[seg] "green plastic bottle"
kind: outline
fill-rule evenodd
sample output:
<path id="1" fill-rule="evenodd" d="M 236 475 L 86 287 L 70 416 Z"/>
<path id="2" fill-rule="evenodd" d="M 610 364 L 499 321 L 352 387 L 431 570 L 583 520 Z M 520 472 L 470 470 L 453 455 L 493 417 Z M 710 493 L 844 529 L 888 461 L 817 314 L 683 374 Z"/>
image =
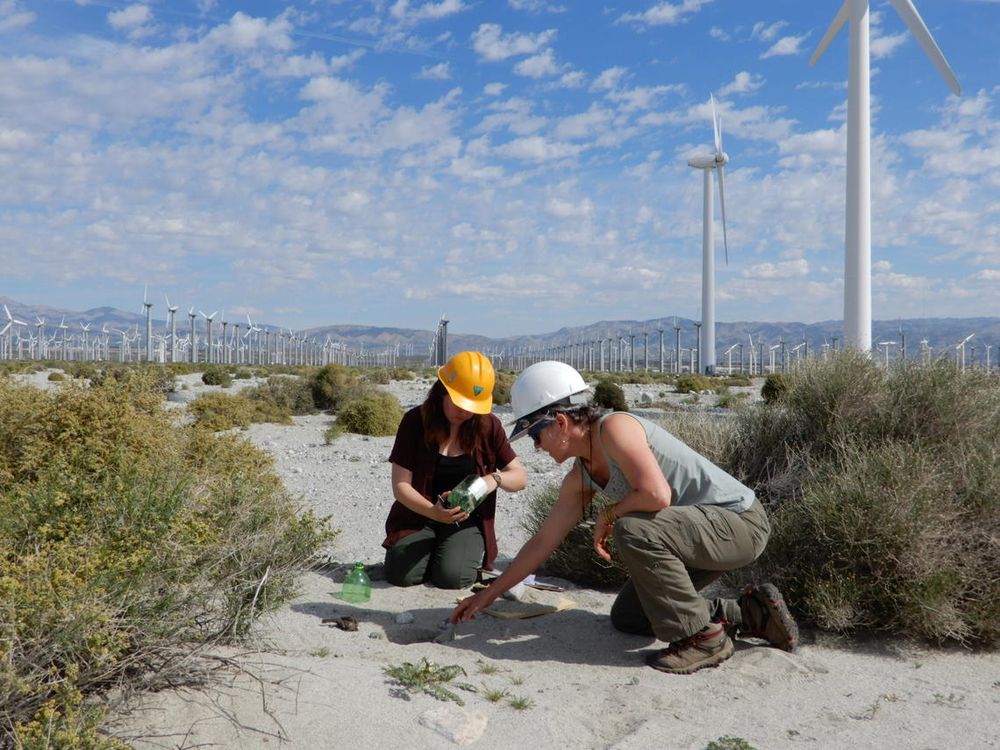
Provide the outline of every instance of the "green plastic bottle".
<path id="1" fill-rule="evenodd" d="M 371 591 L 371 585 L 370 580 L 364 569 L 364 565 L 360 562 L 356 562 L 354 568 L 347 576 L 344 581 L 340 595 L 342 600 L 352 603 L 364 603 L 370 601 Z"/>

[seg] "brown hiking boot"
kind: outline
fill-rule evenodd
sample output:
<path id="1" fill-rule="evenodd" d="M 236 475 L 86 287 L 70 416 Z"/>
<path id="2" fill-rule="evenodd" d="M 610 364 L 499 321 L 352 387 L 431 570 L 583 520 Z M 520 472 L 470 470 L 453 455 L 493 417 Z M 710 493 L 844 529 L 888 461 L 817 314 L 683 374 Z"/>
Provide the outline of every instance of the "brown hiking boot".
<path id="1" fill-rule="evenodd" d="M 672 644 L 668 648 L 650 655 L 647 659 L 647 664 L 657 670 L 673 674 L 689 674 L 706 667 L 714 667 L 732 656 L 734 652 L 734 646 L 723 625 L 716 623 L 712 623 L 694 635 Z"/>
<path id="2" fill-rule="evenodd" d="M 770 645 L 791 652 L 798 643 L 799 636 L 797 624 L 789 611 L 779 590 L 773 584 L 765 583 L 758 586 L 749 586 L 740 597 L 738 601 L 743 621 L 736 627 L 739 635 L 766 640 Z"/>

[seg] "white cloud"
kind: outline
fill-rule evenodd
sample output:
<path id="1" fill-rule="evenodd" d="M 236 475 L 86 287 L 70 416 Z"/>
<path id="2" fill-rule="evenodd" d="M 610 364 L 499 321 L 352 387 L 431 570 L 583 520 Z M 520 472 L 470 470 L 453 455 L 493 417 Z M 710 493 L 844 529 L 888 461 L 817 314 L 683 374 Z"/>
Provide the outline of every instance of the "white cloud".
<path id="1" fill-rule="evenodd" d="M 517 33 L 503 34 L 502 27 L 497 24 L 481 24 L 477 30 L 472 36 L 473 48 L 483 59 L 491 62 L 504 60 L 514 56 L 531 55 L 546 47 L 555 39 L 557 32 L 553 28 L 536 34 L 527 34 Z"/>
<path id="2" fill-rule="evenodd" d="M 118 11 L 114 11 L 108 14 L 108 22 L 115 30 L 127 33 L 129 39 L 140 39 L 155 33 L 156 29 L 152 23 L 152 12 L 146 4 L 134 4 Z"/>
<path id="3" fill-rule="evenodd" d="M 287 18 L 279 17 L 270 22 L 266 19 L 250 17 L 238 10 L 226 24 L 215 27 L 207 36 L 206 40 L 235 52 L 246 52 L 259 48 L 268 48 L 276 50 L 290 50 L 293 45 L 290 35 L 293 27 Z"/>
<path id="4" fill-rule="evenodd" d="M 718 94 L 721 98 L 733 94 L 737 94 L 750 93 L 759 89 L 764 85 L 764 76 L 752 74 L 746 71 L 742 71 L 737 73 L 733 80 L 719 89 Z"/>
<path id="5" fill-rule="evenodd" d="M 590 216 L 594 210 L 594 206 L 590 199 L 585 198 L 577 202 L 573 202 L 565 199 L 553 196 L 547 202 L 545 208 L 546 212 L 551 215 L 561 219 L 578 218 L 585 218 Z"/>
<path id="6" fill-rule="evenodd" d="M 582 148 L 571 144 L 552 142 L 541 136 L 532 136 L 516 139 L 495 149 L 497 154 L 504 157 L 523 161 L 540 163 L 574 156 L 581 152 Z"/>
<path id="7" fill-rule="evenodd" d="M 870 54 L 873 59 L 879 59 L 891 57 L 894 52 L 903 44 L 907 41 L 908 35 L 907 31 L 892 35 L 882 36 L 873 34 L 870 40 Z"/>
<path id="8" fill-rule="evenodd" d="M 31 24 L 36 20 L 36 13 L 24 9 L 22 3 L 18 0 L 0 0 L 0 33 L 19 29 Z"/>
<path id="9" fill-rule="evenodd" d="M 562 13 L 567 11 L 567 7 L 561 4 L 549 2 L 548 0 L 507 0 L 509 5 L 515 10 L 533 13 L 540 13 L 544 12 L 553 13 Z"/>
<path id="10" fill-rule="evenodd" d="M 628 72 L 627 69 L 621 66 L 615 66 L 604 70 L 595 78 L 590 87 L 590 91 L 613 90 L 619 86 Z"/>
<path id="11" fill-rule="evenodd" d="M 559 74 L 562 68 L 557 62 L 553 51 L 550 47 L 539 54 L 526 58 L 515 65 L 514 70 L 516 74 L 526 77 L 538 79 L 542 78 L 551 77 Z"/>
<path id="12" fill-rule="evenodd" d="M 718 27 L 714 26 L 710 28 L 709 33 L 710 37 L 722 41 L 729 41 L 731 37 L 726 31 Z"/>
<path id="13" fill-rule="evenodd" d="M 756 22 L 753 26 L 751 33 L 751 38 L 765 42 L 771 42 L 775 39 L 782 28 L 786 27 L 788 23 L 784 21 L 779 21 L 769 24 L 762 22 Z"/>
<path id="14" fill-rule="evenodd" d="M 633 23 L 644 26 L 676 25 L 687 22 L 689 16 L 697 12 L 704 6 L 712 2 L 712 0 L 683 0 L 678 3 L 660 2 L 641 13 L 627 13 L 618 18 L 616 23 Z"/>
<path id="15" fill-rule="evenodd" d="M 436 65 L 423 67 L 416 77 L 427 80 L 450 80 L 453 76 L 448 62 L 443 62 Z"/>
<path id="16" fill-rule="evenodd" d="M 778 56 L 790 56 L 800 54 L 803 42 L 810 36 L 810 32 L 797 36 L 790 36 L 781 38 L 759 57 L 765 59 Z"/>
<path id="17" fill-rule="evenodd" d="M 411 8 L 410 0 L 397 0 L 390 10 L 390 15 L 398 21 L 405 23 L 414 23 L 431 20 L 436 20 L 450 16 L 468 9 L 461 0 L 441 0 L 437 2 L 427 2 L 418 7 Z"/>
<path id="18" fill-rule="evenodd" d="M 494 97 L 502 95 L 502 94 L 507 87 L 507 84 L 499 82 L 492 82 L 485 85 L 483 89 L 484 94 L 488 96 Z"/>
<path id="19" fill-rule="evenodd" d="M 805 259 L 795 259 L 797 260 L 782 261 L 775 263 L 767 262 L 751 266 L 741 272 L 741 276 L 745 278 L 765 280 L 786 279 L 801 277 L 808 275 L 809 271 L 809 262 Z"/>

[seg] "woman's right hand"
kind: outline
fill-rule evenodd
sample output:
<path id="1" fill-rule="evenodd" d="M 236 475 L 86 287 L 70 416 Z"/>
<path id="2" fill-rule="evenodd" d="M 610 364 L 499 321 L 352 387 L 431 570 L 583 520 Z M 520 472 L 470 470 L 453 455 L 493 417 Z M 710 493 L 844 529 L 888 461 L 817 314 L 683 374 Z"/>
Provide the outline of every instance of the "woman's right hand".
<path id="1" fill-rule="evenodd" d="M 444 499 L 450 493 L 446 492 L 439 496 L 437 500 L 431 508 L 430 518 L 435 521 L 447 524 L 458 524 L 468 519 L 469 515 L 460 507 L 449 508 L 444 503 Z"/>

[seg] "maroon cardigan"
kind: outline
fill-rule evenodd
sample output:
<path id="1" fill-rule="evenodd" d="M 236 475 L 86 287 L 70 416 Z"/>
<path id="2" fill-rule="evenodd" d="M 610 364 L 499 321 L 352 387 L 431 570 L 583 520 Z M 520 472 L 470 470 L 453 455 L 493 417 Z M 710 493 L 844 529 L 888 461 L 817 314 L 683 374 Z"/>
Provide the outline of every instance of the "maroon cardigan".
<path id="1" fill-rule="evenodd" d="M 432 492 L 433 480 L 439 457 L 438 451 L 426 447 L 420 408 L 416 407 L 406 412 L 399 426 L 389 461 L 412 472 L 412 486 L 427 499 L 434 503 Z M 500 420 L 491 413 L 484 422 L 482 449 L 474 458 L 477 474 L 483 476 L 506 466 L 517 457 L 508 440 Z M 390 548 L 400 539 L 426 526 L 429 522 L 428 518 L 411 510 L 397 500 L 393 503 L 385 523 L 386 536 L 382 547 Z M 483 535 L 485 544 L 484 567 L 491 568 L 498 552 L 495 531 L 496 492 L 489 494 L 471 516 Z"/>

